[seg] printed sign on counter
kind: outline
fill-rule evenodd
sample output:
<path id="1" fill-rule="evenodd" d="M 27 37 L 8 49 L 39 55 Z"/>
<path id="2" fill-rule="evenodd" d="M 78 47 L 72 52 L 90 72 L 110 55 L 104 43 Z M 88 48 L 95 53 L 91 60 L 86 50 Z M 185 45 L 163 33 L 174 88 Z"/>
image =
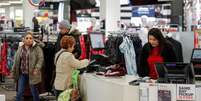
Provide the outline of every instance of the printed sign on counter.
<path id="1" fill-rule="evenodd" d="M 149 83 L 140 83 L 140 90 L 139 88 L 140 92 L 140 95 L 139 93 L 140 97 L 140 101 L 158 101 L 158 97 L 156 96 L 158 96 L 157 89 L 157 84 Z"/>
<path id="2" fill-rule="evenodd" d="M 181 84 L 177 84 L 177 100 L 188 101 L 195 101 L 195 85 L 189 85 Z"/>
<path id="3" fill-rule="evenodd" d="M 201 85 L 196 85 L 196 101 L 200 101 L 201 99 Z"/>
<path id="4" fill-rule="evenodd" d="M 176 85 L 174 84 L 158 84 L 158 101 L 176 101 Z"/>

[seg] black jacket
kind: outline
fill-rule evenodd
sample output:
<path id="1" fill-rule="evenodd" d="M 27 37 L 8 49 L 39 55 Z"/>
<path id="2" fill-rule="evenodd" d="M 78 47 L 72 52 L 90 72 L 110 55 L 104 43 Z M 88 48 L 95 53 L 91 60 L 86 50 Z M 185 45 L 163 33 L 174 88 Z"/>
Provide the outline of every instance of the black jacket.
<path id="1" fill-rule="evenodd" d="M 182 45 L 180 42 L 172 38 L 167 37 L 166 39 L 170 42 L 171 42 L 174 48 L 177 58 L 178 62 L 183 62 L 183 58 Z"/>
<path id="2" fill-rule="evenodd" d="M 142 52 L 141 50 L 140 61 L 140 65 L 137 70 L 138 71 L 138 75 L 141 77 L 149 76 L 149 69 L 147 59 L 149 57 L 149 53 L 152 48 L 152 46 L 148 43 L 146 43 L 143 47 Z M 174 50 L 173 51 L 173 46 L 170 44 L 172 43 L 166 42 L 163 49 L 161 51 L 161 55 L 164 59 L 164 62 L 177 62 L 176 56 Z"/>
<path id="3" fill-rule="evenodd" d="M 60 42 L 63 36 L 66 35 L 73 36 L 75 38 L 76 42 L 75 48 L 73 52 L 73 53 L 77 59 L 78 58 L 79 58 L 81 54 L 81 49 L 80 45 L 79 36 L 81 35 L 78 30 L 70 30 L 72 31 L 68 31 L 70 32 L 63 35 L 60 33 L 59 34 L 58 39 L 57 37 L 57 41 L 55 45 L 55 53 L 56 53 L 61 49 Z"/>

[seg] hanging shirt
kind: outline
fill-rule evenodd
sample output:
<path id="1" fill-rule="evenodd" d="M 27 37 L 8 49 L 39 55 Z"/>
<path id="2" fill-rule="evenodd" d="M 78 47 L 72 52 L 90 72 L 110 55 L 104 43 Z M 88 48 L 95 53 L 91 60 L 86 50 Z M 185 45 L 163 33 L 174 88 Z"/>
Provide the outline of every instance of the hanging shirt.
<path id="1" fill-rule="evenodd" d="M 153 48 L 149 55 L 149 57 L 147 59 L 148 64 L 149 68 L 149 76 L 153 79 L 157 79 L 158 78 L 158 74 L 155 66 L 155 63 L 160 63 L 164 61 L 163 57 L 160 56 L 160 48 L 158 47 L 154 48 Z"/>
<path id="2" fill-rule="evenodd" d="M 1 61 L 1 73 L 6 76 L 7 74 L 8 76 L 10 72 L 9 71 L 7 67 L 7 54 L 8 42 L 6 41 L 4 41 L 2 46 L 1 49 L 1 58 L 2 56 Z"/>
<path id="3" fill-rule="evenodd" d="M 124 53 L 125 62 L 126 64 L 127 74 L 130 75 L 137 75 L 137 70 L 136 59 L 136 55 L 134 49 L 133 43 L 132 42 L 128 37 L 124 37 L 123 40 L 122 44 L 119 46 L 120 51 L 123 53 Z"/>

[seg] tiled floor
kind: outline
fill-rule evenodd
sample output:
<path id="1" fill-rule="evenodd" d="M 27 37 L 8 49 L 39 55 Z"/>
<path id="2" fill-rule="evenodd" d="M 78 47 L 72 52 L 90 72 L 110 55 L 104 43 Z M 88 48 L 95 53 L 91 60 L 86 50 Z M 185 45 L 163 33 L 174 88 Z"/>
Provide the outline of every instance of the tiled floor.
<path id="1" fill-rule="evenodd" d="M 7 78 L 4 83 L 1 83 L 0 81 L 0 95 L 5 95 L 6 99 L 6 101 L 15 101 L 16 93 L 16 89 L 15 84 L 13 79 L 9 79 Z M 52 96 L 50 96 L 48 92 L 47 94 L 45 93 L 40 95 L 41 97 L 41 101 L 55 101 L 57 101 L 52 99 L 56 99 L 55 96 L 50 95 Z M 32 98 L 33 97 L 28 97 L 30 98 L 24 98 L 24 101 L 33 101 Z M 42 98 L 46 98 L 43 100 L 42 99 Z"/>
<path id="2" fill-rule="evenodd" d="M 5 89 L 3 85 L 1 85 L 0 88 L 0 95 L 5 95 L 6 97 L 6 101 L 16 101 L 14 99 L 16 95 L 16 92 L 14 91 L 12 91 Z"/>

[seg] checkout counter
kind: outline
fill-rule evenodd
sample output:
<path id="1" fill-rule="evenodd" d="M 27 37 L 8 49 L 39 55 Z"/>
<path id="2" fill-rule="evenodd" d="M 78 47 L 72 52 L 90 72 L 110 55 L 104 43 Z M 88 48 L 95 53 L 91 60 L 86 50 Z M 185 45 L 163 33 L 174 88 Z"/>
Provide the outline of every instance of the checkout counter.
<path id="1" fill-rule="evenodd" d="M 83 99 L 83 101 L 138 101 L 142 101 L 142 99 L 140 100 L 140 97 L 147 94 L 139 94 L 142 93 L 140 90 L 145 89 L 140 86 L 129 85 L 129 82 L 134 80 L 138 79 L 137 77 L 127 76 L 128 75 L 121 77 L 106 77 L 97 75 L 93 73 L 85 73 L 81 75 L 80 80 L 80 90 L 81 96 Z M 149 92 L 148 97 L 149 100 L 143 100 L 144 101 L 158 101 L 158 94 L 159 88 L 163 88 L 166 87 L 162 84 L 156 84 L 150 89 L 149 87 L 148 94 Z M 190 101 L 201 101 L 201 97 L 199 96 L 201 93 L 201 82 L 198 81 L 194 84 L 186 85 L 194 88 L 192 90 L 191 88 L 193 94 L 192 99 L 195 99 L 193 100 L 187 100 Z M 176 93 L 178 89 L 177 90 L 177 86 L 182 86 L 182 83 L 181 85 L 175 84 L 166 84 L 167 88 L 170 89 L 171 93 L 171 101 L 177 101 L 178 95 L 176 95 L 180 93 Z M 163 85 L 161 86 L 156 86 L 157 85 Z M 188 91 L 185 93 L 189 93 Z M 185 88 L 185 83 L 184 86 Z"/>
<path id="2" fill-rule="evenodd" d="M 100 76 L 95 74 L 85 73 L 84 75 L 83 73 L 80 79 L 81 82 L 80 83 L 81 86 L 80 87 L 81 95 L 84 101 L 139 101 L 139 86 L 133 86 L 128 83 L 129 82 L 133 80 L 137 79 L 137 77 L 131 77 L 127 76 L 121 77 L 108 77 Z"/>

